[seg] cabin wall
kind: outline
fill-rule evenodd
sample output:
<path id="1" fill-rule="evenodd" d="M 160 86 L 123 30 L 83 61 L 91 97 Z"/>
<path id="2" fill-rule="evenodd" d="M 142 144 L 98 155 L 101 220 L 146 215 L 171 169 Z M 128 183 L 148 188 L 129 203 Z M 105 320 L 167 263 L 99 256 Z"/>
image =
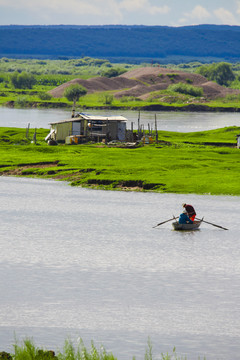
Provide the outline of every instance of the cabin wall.
<path id="1" fill-rule="evenodd" d="M 116 140 L 125 141 L 126 125 L 127 124 L 123 122 L 111 121 L 104 123 L 103 126 L 96 126 L 95 128 L 93 124 L 93 132 L 96 136 L 97 133 L 103 135 L 104 135 L 107 137 L 108 134 L 108 140 Z M 90 129 L 89 134 L 91 137 L 91 131 Z"/>
<path id="2" fill-rule="evenodd" d="M 109 140 L 116 140 L 117 138 L 117 123 L 112 123 L 114 122 L 110 123 L 105 127 L 106 131 L 105 133 L 106 135 L 108 131 L 109 136 Z"/>
<path id="3" fill-rule="evenodd" d="M 67 122 L 65 123 L 57 124 L 53 124 L 51 128 L 55 130 L 56 136 L 56 141 L 65 141 L 66 137 L 72 134 L 72 122 Z"/>
<path id="4" fill-rule="evenodd" d="M 117 136 L 119 141 L 125 141 L 126 139 L 126 123 L 124 122 L 118 122 L 117 127 Z"/>
<path id="5" fill-rule="evenodd" d="M 70 135 L 82 135 L 81 130 L 82 132 L 82 129 L 81 122 L 72 122 L 72 134 Z"/>

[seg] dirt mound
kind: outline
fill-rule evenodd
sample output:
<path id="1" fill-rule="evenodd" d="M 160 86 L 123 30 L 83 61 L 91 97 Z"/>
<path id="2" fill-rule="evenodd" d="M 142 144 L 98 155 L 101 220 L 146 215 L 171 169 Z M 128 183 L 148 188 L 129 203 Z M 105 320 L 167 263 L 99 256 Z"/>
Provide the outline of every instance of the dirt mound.
<path id="1" fill-rule="evenodd" d="M 177 73 L 181 71 L 177 71 L 170 69 L 158 67 L 141 67 L 143 68 L 139 68 L 132 70 L 129 71 L 119 76 L 131 79 L 132 78 L 139 78 L 143 76 L 156 75 L 160 74 Z"/>
<path id="2" fill-rule="evenodd" d="M 239 91 L 237 90 L 226 88 L 218 84 L 211 81 L 207 81 L 201 85 L 203 89 L 204 93 L 204 96 L 210 99 L 214 99 L 218 97 L 224 97 L 230 94 L 239 94 Z"/>
<path id="3" fill-rule="evenodd" d="M 224 97 L 229 94 L 233 94 L 240 93 L 240 91 L 226 88 L 208 80 L 204 77 L 198 74 L 190 73 L 158 67 L 143 67 L 129 71 L 115 78 L 97 77 L 88 80 L 76 79 L 69 81 L 48 92 L 55 98 L 62 97 L 65 89 L 72 84 L 79 84 L 85 87 L 88 93 L 107 91 L 115 91 L 115 97 L 120 98 L 124 96 L 135 97 L 142 99 L 146 99 L 150 96 L 152 92 L 167 89 L 169 85 L 181 82 L 195 86 L 203 87 L 204 98 L 209 99 L 214 99 L 218 97 Z"/>
<path id="4" fill-rule="evenodd" d="M 130 88 L 136 85 L 137 81 L 119 77 L 112 78 L 100 77 L 95 77 L 97 78 L 92 78 L 87 80 L 79 79 L 75 79 L 65 83 L 50 91 L 49 92 L 52 96 L 56 98 L 63 97 L 64 91 L 66 88 L 73 84 L 78 84 L 84 86 L 87 90 L 88 93 L 91 93 L 104 91 L 117 90 L 126 88 Z"/>

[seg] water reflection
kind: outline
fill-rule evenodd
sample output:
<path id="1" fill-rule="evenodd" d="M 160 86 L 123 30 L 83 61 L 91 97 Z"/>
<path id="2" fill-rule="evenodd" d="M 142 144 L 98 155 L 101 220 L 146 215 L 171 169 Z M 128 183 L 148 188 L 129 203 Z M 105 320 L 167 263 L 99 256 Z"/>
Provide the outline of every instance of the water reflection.
<path id="1" fill-rule="evenodd" d="M 187 354 L 188 359 L 206 355 L 208 359 L 237 359 L 239 354 L 240 326 L 238 319 L 239 308 L 240 246 L 238 240 L 238 221 L 240 214 L 239 197 L 229 197 L 97 191 L 70 187 L 66 184 L 43 180 L 35 180 L 0 177 L 1 217 L 0 238 L 1 252 L 0 347 L 5 350 L 12 344 L 15 330 L 18 337 L 33 336 L 37 345 L 55 349 L 60 348 L 69 334 L 74 339 L 82 337 L 87 346 L 92 339 L 97 344 L 102 344 L 119 359 L 144 358 L 148 335 L 152 339 L 154 355 L 169 351 L 176 345 L 178 354 Z M 193 202 L 200 218 L 203 214 L 206 220 L 228 227 L 228 232 L 204 223 L 198 232 L 182 233 L 171 231 L 171 222 L 153 229 L 154 225 L 179 213 L 183 202 Z M 231 217 L 225 216 L 231 212 Z"/>

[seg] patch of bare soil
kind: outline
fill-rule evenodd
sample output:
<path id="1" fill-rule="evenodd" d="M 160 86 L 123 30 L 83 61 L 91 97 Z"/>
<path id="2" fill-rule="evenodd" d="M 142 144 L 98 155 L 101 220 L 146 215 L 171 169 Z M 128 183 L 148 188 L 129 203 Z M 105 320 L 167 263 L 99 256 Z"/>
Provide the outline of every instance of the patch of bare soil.
<path id="1" fill-rule="evenodd" d="M 5 171 L 0 172 L 0 175 L 14 175 L 18 176 L 23 174 L 25 170 L 40 168 L 40 169 L 57 166 L 58 162 L 39 162 L 41 163 L 25 164 L 20 164 L 15 168 L 11 170 Z M 25 173 L 24 175 L 26 175 Z M 29 173 L 30 175 L 30 172 Z"/>
<path id="2" fill-rule="evenodd" d="M 204 77 L 200 75 L 158 67 L 143 67 L 141 68 L 132 70 L 114 78 L 98 77 L 86 80 L 79 79 L 75 79 L 65 83 L 50 91 L 50 93 L 54 98 L 62 97 L 65 89 L 72 84 L 79 84 L 85 87 L 89 93 L 108 91 L 116 91 L 115 96 L 116 98 L 120 98 L 124 96 L 128 96 L 143 99 L 147 99 L 152 92 L 167 89 L 169 85 L 181 82 L 190 84 L 194 86 L 198 86 L 203 88 L 204 96 L 207 99 L 214 99 L 220 97 L 224 97 L 229 94 L 239 94 L 240 91 L 226 88 L 208 80 Z"/>

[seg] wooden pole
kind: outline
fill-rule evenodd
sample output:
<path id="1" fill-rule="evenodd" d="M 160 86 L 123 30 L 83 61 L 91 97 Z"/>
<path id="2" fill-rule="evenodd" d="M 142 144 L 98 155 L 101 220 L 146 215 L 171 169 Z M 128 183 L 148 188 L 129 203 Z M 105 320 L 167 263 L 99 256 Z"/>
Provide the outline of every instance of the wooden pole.
<path id="1" fill-rule="evenodd" d="M 157 124 L 156 113 L 155 116 L 155 129 L 156 143 L 158 143 L 158 135 Z"/>
<path id="2" fill-rule="evenodd" d="M 107 144 L 109 139 L 109 122 L 107 119 L 107 123 L 106 126 L 107 124 L 106 129 L 106 135 L 105 144 Z"/>
<path id="3" fill-rule="evenodd" d="M 28 140 L 29 136 L 29 133 L 30 123 L 28 123 L 28 127 L 26 129 L 26 137 Z"/>
<path id="4" fill-rule="evenodd" d="M 36 127 L 35 130 L 33 138 L 34 144 L 36 144 Z"/>
<path id="5" fill-rule="evenodd" d="M 140 140 L 140 111 L 139 109 L 138 120 L 138 140 Z"/>

